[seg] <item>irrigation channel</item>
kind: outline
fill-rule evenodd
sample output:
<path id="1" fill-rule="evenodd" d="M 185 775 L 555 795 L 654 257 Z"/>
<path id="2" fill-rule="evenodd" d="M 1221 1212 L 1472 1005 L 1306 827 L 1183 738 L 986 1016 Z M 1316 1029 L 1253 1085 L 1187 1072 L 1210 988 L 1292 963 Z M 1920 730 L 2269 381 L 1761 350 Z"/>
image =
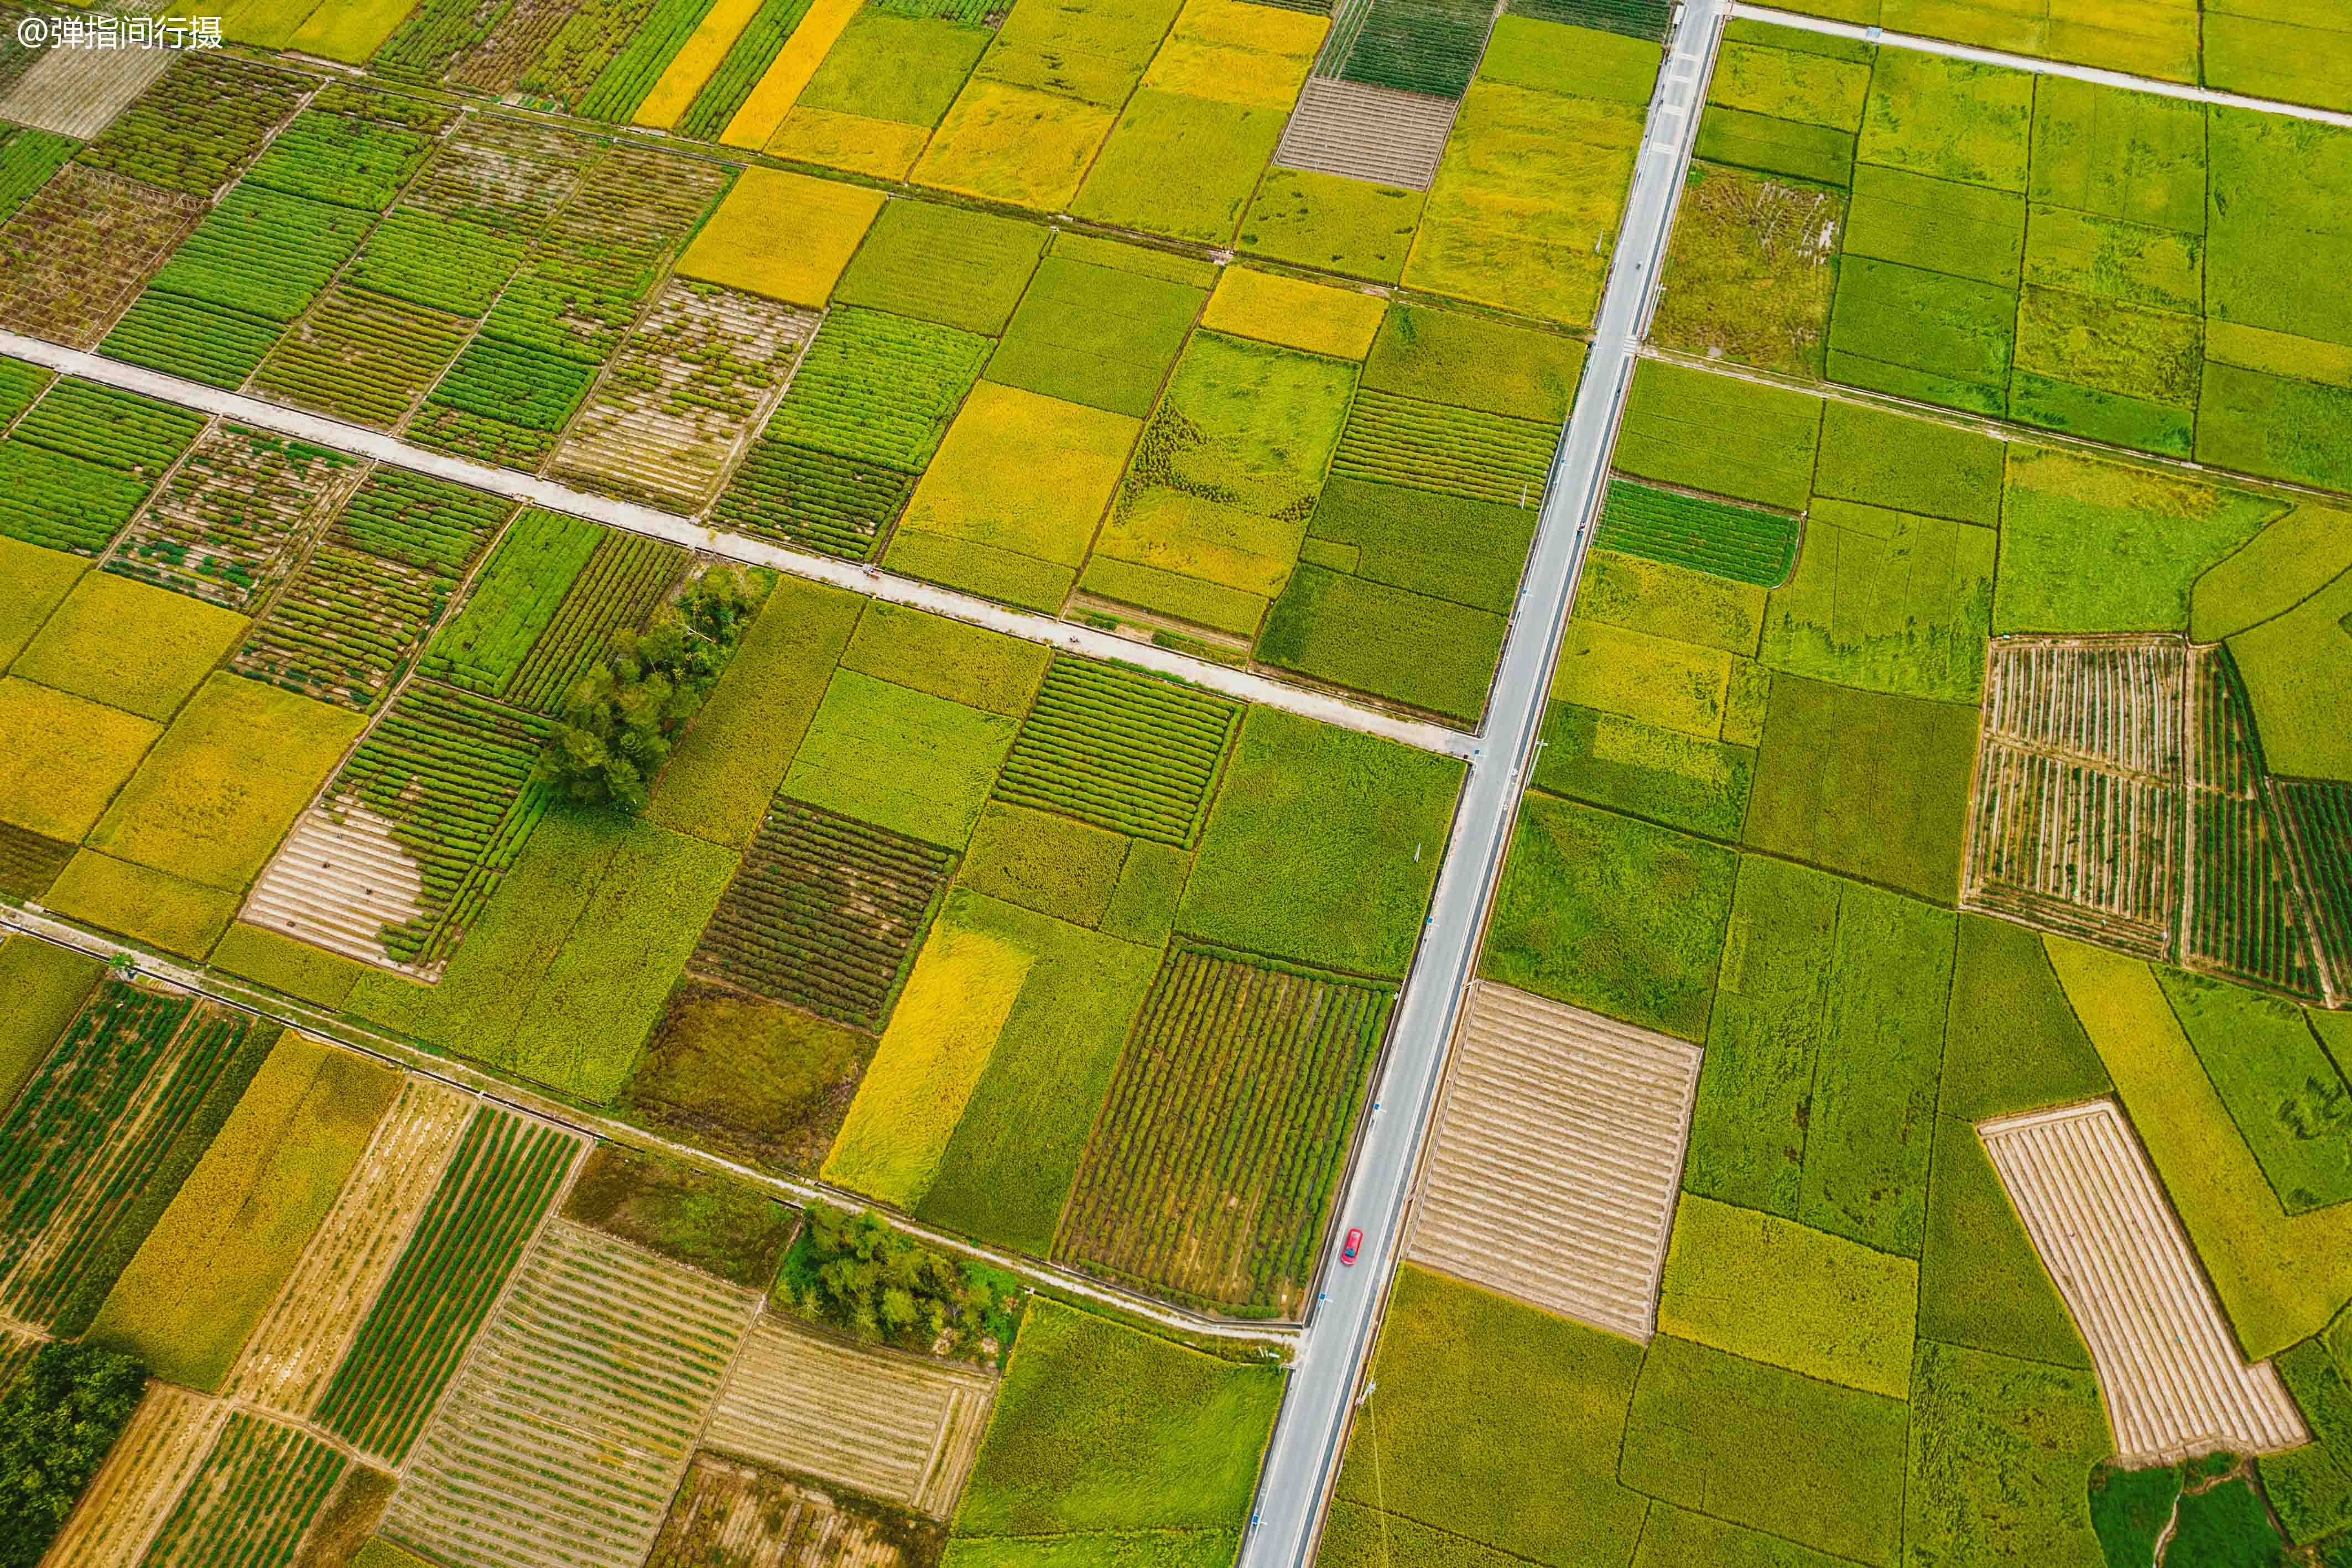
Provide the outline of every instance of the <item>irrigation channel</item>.
<path id="1" fill-rule="evenodd" d="M 1241 1558 L 1241 1568 L 1307 1568 L 1390 1281 L 1399 1260 L 1410 1195 L 1458 1015 L 1540 727 L 1550 675 L 1602 495 L 1611 450 L 1663 266 L 1675 206 L 1695 143 L 1699 107 L 1730 0 L 1686 0 L 1659 75 L 1583 377 L 1556 457 L 1530 559 L 1493 693 L 1486 737 L 1476 754 L 1367 1130 L 1340 1209 L 1265 1464 Z M 1338 1240 L 1351 1228 L 1363 1231 L 1360 1257 L 1351 1268 L 1337 1265 Z"/>

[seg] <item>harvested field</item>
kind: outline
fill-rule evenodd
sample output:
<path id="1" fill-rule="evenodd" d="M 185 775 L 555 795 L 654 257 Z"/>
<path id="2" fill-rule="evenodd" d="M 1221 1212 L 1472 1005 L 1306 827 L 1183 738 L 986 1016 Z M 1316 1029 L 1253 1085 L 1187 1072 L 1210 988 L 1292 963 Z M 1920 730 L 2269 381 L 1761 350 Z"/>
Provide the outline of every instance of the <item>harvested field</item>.
<path id="1" fill-rule="evenodd" d="M 614 360 L 552 457 L 548 473 L 604 493 L 695 514 L 710 502 L 730 461 L 783 390 L 801 350 L 817 328 L 817 314 L 716 286 L 673 278 Z"/>
<path id="2" fill-rule="evenodd" d="M 408 685 L 352 757 L 320 804 L 302 819 L 257 883 L 247 918 L 366 962 L 429 968 L 446 959 L 471 917 L 488 899 L 541 808 L 542 796 L 526 786 L 546 732 L 546 721 L 430 682 Z"/>
<path id="3" fill-rule="evenodd" d="M 317 1422 L 362 1449 L 397 1462 L 405 1456 L 513 1270 L 579 1152 L 578 1140 L 552 1127 L 483 1104 L 477 1105 L 422 1214 L 317 1406 Z"/>
<path id="4" fill-rule="evenodd" d="M 763 437 L 757 439 L 709 513 L 711 523 L 858 562 L 870 559 L 912 493 L 917 476 L 886 465 Z"/>
<path id="5" fill-rule="evenodd" d="M 109 1228 L 130 1207 L 245 1040 L 251 1021 L 244 1015 L 194 1005 L 193 998 L 110 981 L 88 1005 L 0 1119 L 0 1308 L 22 1322 L 46 1325 L 66 1303 Z"/>
<path id="6" fill-rule="evenodd" d="M 559 713 L 571 685 L 606 653 L 614 632 L 641 626 L 677 580 L 689 557 L 681 548 L 646 536 L 599 529 L 594 549 L 573 580 L 546 628 L 531 644 L 500 694 L 509 701 L 531 711 Z"/>
<path id="7" fill-rule="evenodd" d="M 770 1312 L 755 1322 L 703 1435 L 708 1447 L 945 1519 L 951 1515 L 979 1448 L 997 1390 L 997 1379 L 968 1364 L 846 1343 Z"/>
<path id="8" fill-rule="evenodd" d="M 341 1477 L 347 1459 L 318 1437 L 240 1411 L 229 1416 L 207 1458 L 158 1531 L 140 1568 L 217 1568 L 226 1563 L 286 1563 Z"/>
<path id="9" fill-rule="evenodd" d="M 2187 756 L 2187 881 L 2181 925 L 2182 963 L 2315 998 L 2322 992 L 2315 947 L 2305 921 L 2310 895 L 2297 885 L 2297 873 L 2269 779 L 2246 688 L 2227 645 L 2193 647 L 2189 655 Z"/>
<path id="10" fill-rule="evenodd" d="M 2182 847 L 2185 645 L 2175 638 L 2088 639 L 2012 637 L 1992 643 L 1985 687 L 1984 723 L 1963 877 L 1961 904 L 2103 942 L 2152 958 L 2168 955 L 2179 901 Z"/>
<path id="11" fill-rule="evenodd" d="M 871 1030 L 880 1030 L 956 860 L 946 850 L 800 802 L 781 799 L 774 802 L 689 961 L 689 971 Z"/>
<path id="12" fill-rule="evenodd" d="M 1434 178 L 1460 103 L 1457 98 L 1433 96 L 1318 75 L 1307 80 L 1273 157 L 1276 166 L 1327 173 L 1378 184 L 1426 192 Z"/>
<path id="13" fill-rule="evenodd" d="M 222 423 L 200 440 L 152 506 L 135 521 L 105 569 L 232 609 L 246 610 L 268 596 L 307 548 L 319 525 L 359 483 L 366 470 L 354 459 L 267 433 Z"/>
<path id="14" fill-rule="evenodd" d="M 138 1568 L 148 1542 L 211 1452 L 231 1413 L 227 1403 L 160 1382 L 150 1382 L 144 1397 L 44 1560 L 63 1568 Z"/>
<path id="15" fill-rule="evenodd" d="M 0 228 L 0 326 L 82 350 L 95 346 L 162 259 L 176 246 L 204 210 L 200 199 L 158 189 L 77 163 L 62 169 Z"/>
<path id="16" fill-rule="evenodd" d="M 249 1337 L 223 1389 L 224 1396 L 251 1406 L 304 1419 L 315 1408 L 342 1353 L 389 1274 L 411 1230 L 425 1208 L 468 1121 L 474 1101 L 456 1089 L 411 1077 L 378 1126 L 368 1150 L 309 1244 L 271 1308 Z"/>
<path id="17" fill-rule="evenodd" d="M 459 317 L 360 288 L 338 285 L 271 348 L 252 374 L 255 390 L 293 405 L 388 429 L 408 413 L 457 353 L 470 327 Z"/>
<path id="18" fill-rule="evenodd" d="M 2142 1149 L 2113 1101 L 2101 1100 L 1984 1124 L 1979 1128 L 1984 1145 L 2092 1354 L 2123 1465 L 2149 1465 L 2210 1452 L 2273 1452 L 2310 1440 L 2273 1365 L 2246 1365 L 2186 1235 Z"/>
<path id="19" fill-rule="evenodd" d="M 1390 986 L 1307 970 L 1184 940 L 1171 949 L 1128 1042 L 1081 1163 L 1055 1239 L 1055 1257 L 1209 1305 L 1297 1311 L 1311 1276 L 1332 1187 L 1354 1128 L 1366 1071 L 1382 1039 L 1393 994 Z"/>
<path id="20" fill-rule="evenodd" d="M 633 1568 L 646 1557 L 689 1460 L 698 1429 L 758 1307 L 759 1295 L 658 1259 L 613 1237 L 560 1219 L 551 1223 L 416 1450 L 384 1522 L 385 1534 L 461 1568 Z"/>
<path id="21" fill-rule="evenodd" d="M 911 1518 L 845 1491 L 837 1493 L 705 1451 L 697 1455 L 649 1558 L 646 1568 L 705 1568 L 722 1562 L 733 1568 L 925 1568 L 938 1555 L 938 1529 L 925 1530 Z"/>
<path id="22" fill-rule="evenodd" d="M 1331 476 L 1394 484 L 1522 507 L 1540 506 L 1559 435 L 1558 426 L 1361 388 L 1357 393 L 1329 468 Z"/>
<path id="23" fill-rule="evenodd" d="M 583 172 L 602 151 L 597 143 L 568 132 L 509 120 L 468 115 L 438 148 L 406 193 L 404 205 L 492 229 L 530 234 L 557 211 L 577 188 Z"/>
<path id="24" fill-rule="evenodd" d="M 1078 818 L 1098 826 L 1188 849 L 1195 845 L 1242 713 L 1237 705 L 1159 676 L 1089 661 L 1058 658 L 1051 666 L 995 787 L 998 799 Z"/>
<path id="25" fill-rule="evenodd" d="M 85 141 L 99 134 L 172 65 L 179 52 L 169 48 L 107 49 L 54 47 L 42 51 L 0 98 L 0 120 Z"/>
<path id="26" fill-rule="evenodd" d="M 1701 1061 L 1699 1047 L 1487 981 L 1475 984 L 1465 1010 L 1407 1252 L 1414 1261 L 1643 1343 L 1651 1337 Z"/>

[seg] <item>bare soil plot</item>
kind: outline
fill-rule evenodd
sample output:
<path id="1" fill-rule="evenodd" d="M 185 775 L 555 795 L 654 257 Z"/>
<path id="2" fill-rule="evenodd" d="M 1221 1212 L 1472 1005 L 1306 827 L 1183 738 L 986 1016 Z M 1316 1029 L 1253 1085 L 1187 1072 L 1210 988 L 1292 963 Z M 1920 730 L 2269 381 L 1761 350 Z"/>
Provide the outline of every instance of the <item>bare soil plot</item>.
<path id="1" fill-rule="evenodd" d="M 1408 1250 L 1413 1260 L 1563 1315 L 1646 1343 L 1654 1331 L 1657 1299 L 1702 1057 L 1696 1045 L 1487 981 L 1478 981 L 1467 1002 Z"/>
<path id="2" fill-rule="evenodd" d="M 2209 1452 L 2275 1452 L 2310 1440 L 2297 1411 L 2271 1364 L 2247 1364 L 2146 1155 L 2113 1101 L 2102 1100 L 1985 1123 L 1978 1131 L 2043 1262 L 2066 1301 L 2094 1360 L 2123 1465 L 2151 1464 Z"/>
<path id="3" fill-rule="evenodd" d="M 307 1248 L 275 1303 L 254 1331 L 224 1387 L 225 1397 L 299 1418 L 310 1416 L 430 1197 L 463 1132 L 473 1101 L 449 1086 L 411 1077 L 378 1126 L 369 1148 Z"/>
<path id="4" fill-rule="evenodd" d="M 86 141 L 97 135 L 171 66 L 178 52 L 168 47 L 105 49 L 51 47 L 38 52 L 22 76 L 0 98 L 0 120 Z"/>
<path id="5" fill-rule="evenodd" d="M 396 839 L 394 821 L 370 810 L 352 795 L 301 816 L 250 894 L 239 918 L 360 961 L 393 967 L 382 933 L 427 918 L 424 869 Z"/>
<path id="6" fill-rule="evenodd" d="M 1962 904 L 2160 959 L 2169 951 L 2182 863 L 2182 774 L 2186 730 L 2187 647 L 2176 637 L 2010 637 L 1991 643 L 1983 705 L 1983 727 L 1963 879 Z"/>
<path id="7" fill-rule="evenodd" d="M 227 1403 L 160 1382 L 151 1382 L 142 1400 L 43 1561 L 50 1568 L 132 1568 L 208 1455 L 232 1413 Z"/>
<path id="8" fill-rule="evenodd" d="M 1272 160 L 1277 166 L 1328 173 L 1375 183 L 1426 191 L 1433 181 L 1460 100 L 1319 76 L 1308 78 Z"/>
<path id="9" fill-rule="evenodd" d="M 818 314 L 713 285 L 673 277 L 611 364 L 552 456 L 550 473 L 616 496 L 698 513 L 713 499 L 727 467 L 782 393 L 800 352 L 814 333 Z"/>
<path id="10" fill-rule="evenodd" d="M 647 1568 L 706 1568 L 716 1563 L 733 1568 L 925 1568 L 939 1556 L 943 1531 L 847 1492 L 838 1493 L 706 1451 L 698 1455 L 648 1560 Z"/>
<path id="11" fill-rule="evenodd" d="M 0 326 L 82 350 L 95 347 L 155 268 L 186 235 L 205 207 L 198 197 L 169 192 L 77 163 L 62 169 L 0 228 Z"/>
<path id="12" fill-rule="evenodd" d="M 404 1483 L 383 1521 L 385 1533 L 459 1568 L 635 1568 L 650 1549 L 691 1455 L 698 1432 L 758 1305 L 758 1295 L 669 1262 L 595 1230 L 558 1219 L 550 1224 L 411 1458 Z"/>
<path id="13" fill-rule="evenodd" d="M 316 531 L 365 476 L 365 465 L 345 455 L 269 434 L 226 423 L 209 429 L 120 543 L 105 569 L 233 609 L 246 610 L 265 599 L 297 564 Z"/>
<path id="14" fill-rule="evenodd" d="M 470 114 L 450 133 L 410 186 L 402 204 L 488 226 L 529 231 L 552 214 L 576 189 L 582 172 L 601 151 L 596 143 L 566 132 L 501 118 Z"/>
<path id="15" fill-rule="evenodd" d="M 761 1463 L 846 1487 L 942 1520 L 950 1516 L 976 1454 L 996 1392 L 997 1379 L 973 1367 L 845 1343 L 771 1313 L 756 1322 L 712 1415 L 704 1440 L 709 1446 Z"/>
<path id="16" fill-rule="evenodd" d="M 530 67 L 577 9 L 578 0 L 516 0 L 484 38 L 453 63 L 444 78 L 454 86 L 472 89 L 499 98 L 513 90 Z"/>

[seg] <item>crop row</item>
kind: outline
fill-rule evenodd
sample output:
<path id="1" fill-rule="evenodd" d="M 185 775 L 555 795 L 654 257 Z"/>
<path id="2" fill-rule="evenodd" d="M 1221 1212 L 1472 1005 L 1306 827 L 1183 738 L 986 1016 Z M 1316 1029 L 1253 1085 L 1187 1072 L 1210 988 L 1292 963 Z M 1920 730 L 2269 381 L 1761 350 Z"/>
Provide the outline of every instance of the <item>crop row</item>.
<path id="1" fill-rule="evenodd" d="M 556 1219 L 526 1261 L 508 1299 L 412 1459 L 385 1524 L 386 1533 L 442 1561 L 529 1568 L 636 1568 L 653 1543 L 709 1410 L 748 1327 L 756 1297 L 583 1227 Z"/>
<path id="2" fill-rule="evenodd" d="M 242 1043 L 251 1021 L 243 1014 L 194 1009 L 186 998 L 162 997 L 111 980 L 72 1026 L 0 1123 L 0 1190 L 9 1195 L 0 1208 L 0 1306 L 23 1322 L 46 1322 L 65 1305 L 101 1239 L 142 1189 Z"/>
<path id="3" fill-rule="evenodd" d="M 1774 586 L 1785 580 L 1794 560 L 1799 534 L 1797 518 L 1612 478 L 1594 543 L 1602 548 L 1760 586 Z"/>
<path id="4" fill-rule="evenodd" d="M 392 835 L 418 863 L 424 916 L 383 934 L 386 946 L 401 963 L 429 964 L 447 950 L 517 842 L 516 827 L 530 820 L 538 795 L 526 788 L 547 730 L 544 721 L 446 687 L 421 681 L 409 684 L 346 764 L 329 798 L 352 798 L 393 823 Z"/>
<path id="5" fill-rule="evenodd" d="M 1195 841 L 1241 710 L 1237 705 L 1150 674 L 1112 665 L 1058 657 L 1049 671 L 996 785 L 997 797 L 1188 849 Z"/>
<path id="6" fill-rule="evenodd" d="M 1171 951 L 1140 1016 L 1085 1155 L 1055 1241 L 1055 1253 L 1219 1305 L 1289 1309 L 1298 1301 L 1351 1127 L 1363 1079 L 1384 1028 L 1391 993 L 1362 982 L 1271 965 L 1193 943 Z"/>
<path id="7" fill-rule="evenodd" d="M 1370 0 L 1333 74 L 1349 80 L 1404 91 L 1450 98 L 1461 98 L 1476 69 L 1495 9 L 1478 0 Z"/>
<path id="8" fill-rule="evenodd" d="M 424 84 L 436 83 L 459 56 L 480 42 L 490 27 L 508 9 L 504 5 L 483 5 L 480 0 L 423 0 L 377 51 L 370 63 L 372 71 L 390 78 Z"/>
<path id="9" fill-rule="evenodd" d="M 683 136 L 704 141 L 718 141 L 748 99 L 808 9 L 812 0 L 765 0 L 678 122 L 677 129 Z"/>
<path id="10" fill-rule="evenodd" d="M 954 862 L 950 852 L 794 800 L 775 801 L 698 944 L 690 966 L 696 972 L 868 1030 L 878 1030 Z"/>
<path id="11" fill-rule="evenodd" d="M 1368 388 L 1359 392 L 1330 466 L 1333 476 L 1400 485 L 1514 506 L 1537 507 L 1542 500 L 1559 431 L 1550 424 L 1401 396 Z"/>
<path id="12" fill-rule="evenodd" d="M 522 239 L 478 225 L 405 206 L 394 209 L 376 227 L 343 280 L 348 284 L 457 315 L 477 319 L 488 308 L 527 248 Z"/>
<path id="13" fill-rule="evenodd" d="M 572 583 L 591 559 L 605 530 L 583 519 L 534 508 L 516 519 L 477 581 L 462 612 L 435 642 L 424 664 L 425 674 L 478 695 L 496 695 L 505 692 L 536 641 L 556 615 Z"/>
<path id="14" fill-rule="evenodd" d="M 37 401 L 54 378 L 47 370 L 19 360 L 0 356 L 0 430 L 4 430 Z"/>
<path id="15" fill-rule="evenodd" d="M 202 199 L 159 189 L 75 162 L 58 171 L 5 226 L 0 226 L 0 326 L 77 348 L 93 347 L 152 269 L 184 236 L 203 208 Z"/>
<path id="16" fill-rule="evenodd" d="M 280 401 L 388 429 L 406 413 L 457 353 L 468 332 L 467 322 L 434 309 L 347 286 L 338 286 L 261 360 L 253 372 L 255 386 Z"/>
<path id="17" fill-rule="evenodd" d="M 110 359 L 184 377 L 229 391 L 243 385 L 285 329 L 282 321 L 216 304 L 152 290 L 142 294 L 103 340 L 100 350 Z"/>
<path id="18" fill-rule="evenodd" d="M 310 85 L 300 78 L 208 52 L 185 53 L 79 155 L 83 163 L 171 190 L 204 197 L 215 193 L 293 113 Z"/>
<path id="19" fill-rule="evenodd" d="M 579 0 L 511 0 L 488 36 L 451 64 L 445 78 L 448 84 L 500 99 L 512 92 L 529 68 L 569 22 Z"/>
<path id="20" fill-rule="evenodd" d="M 651 10 L 601 70 L 578 101 L 577 111 L 587 118 L 614 122 L 627 121 L 711 7 L 712 0 L 655 0 Z"/>
<path id="21" fill-rule="evenodd" d="M 428 1204 L 321 1399 L 316 1419 L 359 1448 L 397 1462 L 404 1458 L 513 1269 L 577 1150 L 573 1139 L 557 1130 L 485 1104 L 476 1110 Z"/>
<path id="22" fill-rule="evenodd" d="M 152 482 L 186 453 L 206 423 L 205 417 L 152 399 L 88 382 L 69 379 L 58 381 L 19 423 L 9 438 L 103 465 Z"/>
<path id="23" fill-rule="evenodd" d="M 331 81 L 319 89 L 310 106 L 319 110 L 351 116 L 436 138 L 458 114 L 457 109 L 397 93 L 386 92 L 341 81 Z"/>
<path id="24" fill-rule="evenodd" d="M 135 525 L 107 569 L 233 608 L 243 608 L 259 601 L 291 570 L 312 533 L 312 525 L 361 474 L 354 458 L 268 433 L 225 424 L 207 436 L 191 454 Z"/>
<path id="25" fill-rule="evenodd" d="M 642 625 L 678 577 L 689 558 L 681 548 L 646 536 L 604 531 L 585 567 L 577 574 L 547 629 L 535 640 L 502 695 L 516 705 L 538 712 L 559 713 L 572 685 L 604 654 L 615 632 Z"/>
<path id="26" fill-rule="evenodd" d="M 99 554 L 144 502 L 151 485 L 114 470 L 18 442 L 12 437 L 0 443 L 0 534 L 47 548 L 93 556 Z"/>
<path id="27" fill-rule="evenodd" d="M 165 1520 L 141 1563 L 141 1568 L 226 1568 L 288 1563 L 341 1477 L 346 1461 L 337 1450 L 314 1437 L 240 1410 L 231 1415 L 207 1458 Z"/>
<path id="28" fill-rule="evenodd" d="M 5 222 L 26 198 L 42 186 L 73 155 L 79 145 L 73 139 L 37 130 L 13 129 L 0 134 L 0 222 Z"/>
<path id="29" fill-rule="evenodd" d="M 1564 25 L 1613 32 L 1654 42 L 1664 40 L 1673 7 L 1671 0 L 1510 0 L 1509 13 Z"/>
<path id="30" fill-rule="evenodd" d="M 592 371 L 573 361 L 484 336 L 469 344 L 429 397 L 427 408 L 448 408 L 550 436 L 562 429 L 593 380 Z"/>
<path id="31" fill-rule="evenodd" d="M 514 509 L 514 502 L 403 468 L 378 467 L 352 495 L 339 516 L 332 536 L 369 553 L 456 576 L 465 573 Z"/>
<path id="32" fill-rule="evenodd" d="M 829 313 L 765 431 L 770 438 L 919 474 L 927 465 L 954 413 L 989 357 L 990 342 L 973 333 L 846 306 Z"/>
<path id="33" fill-rule="evenodd" d="M 0 823 L 0 896 L 35 900 L 44 894 L 77 851 L 73 844 L 54 841 L 12 824 Z"/>
<path id="34" fill-rule="evenodd" d="M 2189 752 L 2190 852 L 2181 938 L 2185 960 L 2316 999 L 2320 991 L 2314 946 L 2304 924 L 2294 859 L 2264 785 L 2267 775 L 2252 707 L 2227 644 L 2194 652 L 2190 685 L 2192 748 Z"/>
<path id="35" fill-rule="evenodd" d="M 304 111 L 274 140 L 241 182 L 239 189 L 263 187 L 313 200 L 376 214 L 389 207 L 424 162 L 434 142 L 425 134 L 313 109 Z"/>
<path id="36" fill-rule="evenodd" d="M 714 524 L 853 560 L 870 559 L 885 529 L 896 519 L 912 492 L 916 476 L 898 469 L 762 436 L 755 441 L 710 512 Z"/>
<path id="37" fill-rule="evenodd" d="M 2339 781 L 2273 779 L 2272 798 L 2286 829 L 2306 904 L 2318 964 L 2337 995 L 2352 993 L 2352 785 Z"/>
<path id="38" fill-rule="evenodd" d="M 240 182 L 198 225 L 151 283 L 151 291 L 188 298 L 284 323 L 302 313 L 358 248 L 371 224 L 370 214 Z"/>
<path id="39" fill-rule="evenodd" d="M 587 113 L 583 102 L 648 13 L 660 7 L 664 0 L 588 0 L 575 6 L 562 27 L 524 73 L 518 86 L 525 95 L 561 105 L 566 110 Z"/>
<path id="40" fill-rule="evenodd" d="M 368 712 L 406 667 L 425 633 L 437 619 L 457 583 L 453 579 L 327 542 L 320 545 L 250 630 L 233 662 L 240 672 L 290 691 Z"/>

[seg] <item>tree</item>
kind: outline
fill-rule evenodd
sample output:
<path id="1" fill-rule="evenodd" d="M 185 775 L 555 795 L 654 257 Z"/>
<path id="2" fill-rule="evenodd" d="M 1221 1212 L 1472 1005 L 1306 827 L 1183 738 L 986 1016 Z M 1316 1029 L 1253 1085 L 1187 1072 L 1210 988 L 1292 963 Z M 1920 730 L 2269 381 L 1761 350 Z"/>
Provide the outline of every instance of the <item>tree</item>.
<path id="1" fill-rule="evenodd" d="M 763 589 L 740 569 L 730 566 L 708 571 L 673 602 L 657 608 L 642 630 L 616 632 L 605 660 L 573 684 L 539 762 L 537 776 L 556 785 L 574 803 L 636 815 L 644 810 L 651 783 L 666 763 L 677 736 L 691 720 L 730 659 L 763 598 Z"/>
<path id="2" fill-rule="evenodd" d="M 1018 1282 L 1006 1275 L 963 1262 L 892 1228 L 870 1211 L 853 1215 L 819 1203 L 808 1208 L 806 1228 L 785 1261 L 778 1287 L 803 1313 L 862 1338 L 929 1353 L 945 1340 L 955 1354 L 995 1357 L 1008 1350 L 1020 1296 Z"/>
<path id="3" fill-rule="evenodd" d="M 68 1343 L 50 1343 L 40 1347 L 28 1367 L 0 1400 L 0 1568 L 35 1568 L 133 1412 L 144 1390 L 146 1368 L 135 1358 Z"/>

